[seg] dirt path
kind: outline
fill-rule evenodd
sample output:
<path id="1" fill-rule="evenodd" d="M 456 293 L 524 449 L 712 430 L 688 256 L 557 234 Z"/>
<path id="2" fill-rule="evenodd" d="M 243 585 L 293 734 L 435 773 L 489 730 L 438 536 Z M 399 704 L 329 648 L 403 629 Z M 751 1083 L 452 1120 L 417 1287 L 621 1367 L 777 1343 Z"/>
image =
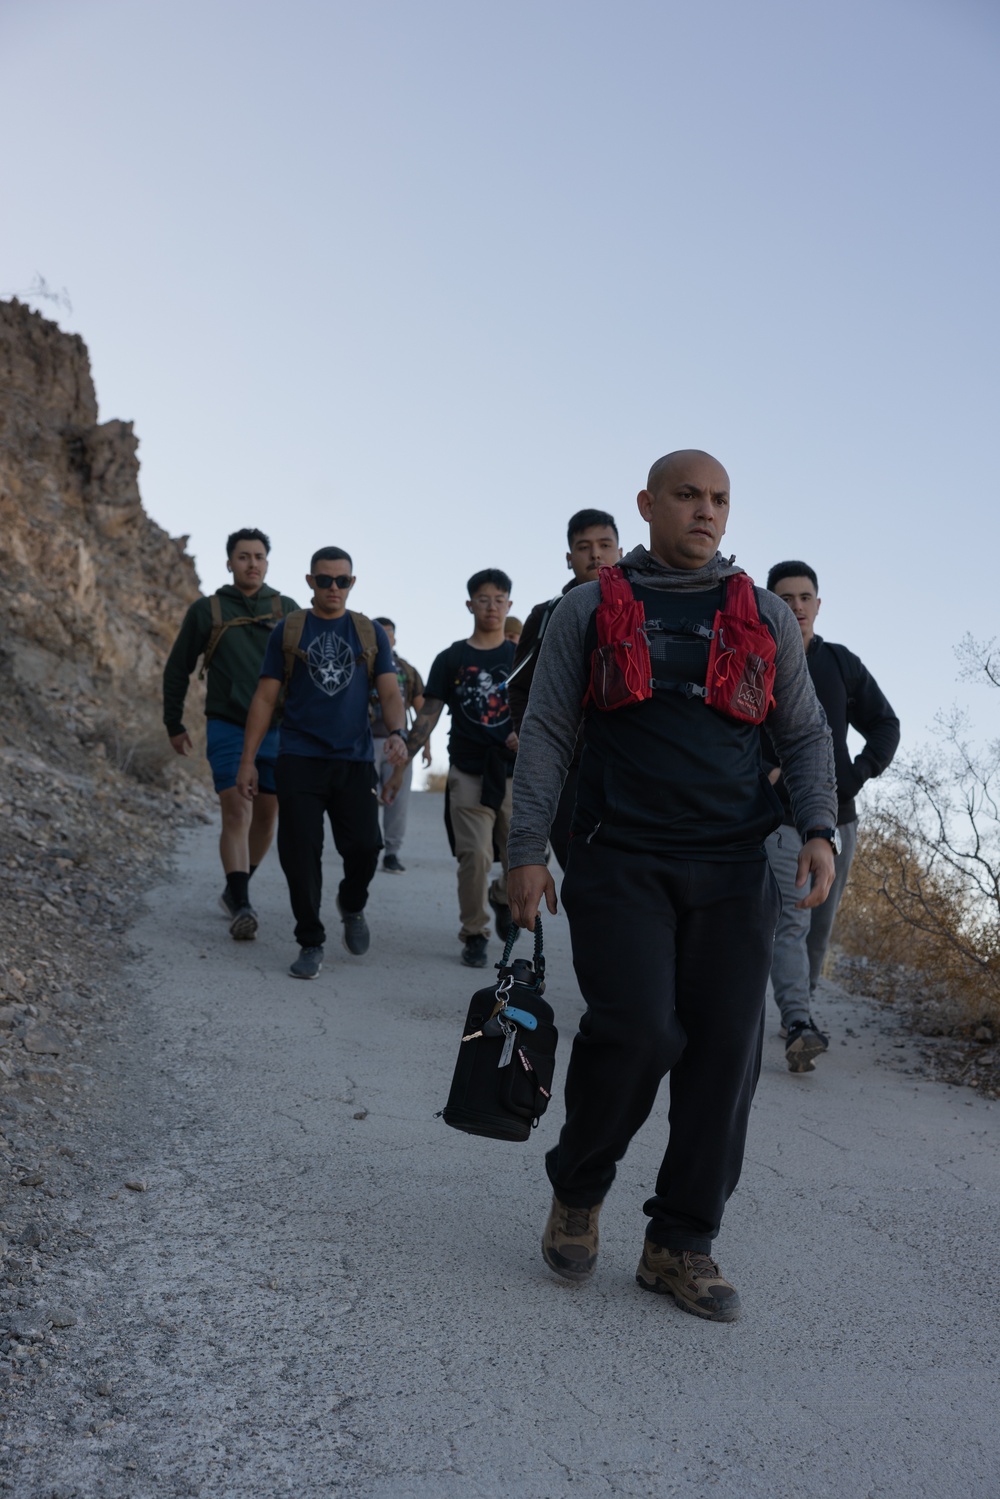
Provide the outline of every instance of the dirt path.
<path id="1" fill-rule="evenodd" d="M 68 1230 L 8 1318 L 16 1367 L 35 1371 L 14 1403 L 0 1462 L 0 1486 L 24 1499 L 203 1495 L 242 1499 L 342 1494 L 373 1499 L 588 1499 L 609 1496 L 847 1497 L 996 1496 L 999 1465 L 995 1270 L 1000 1108 L 965 1092 L 908 1075 L 906 1042 L 896 1046 L 871 1008 L 829 989 L 822 1013 L 836 1040 L 813 1077 L 789 1077 L 771 1020 L 746 1169 L 717 1250 L 744 1299 L 744 1320 L 733 1326 L 706 1325 L 635 1287 L 642 1208 L 665 1136 L 665 1096 L 628 1156 L 602 1220 L 602 1267 L 590 1287 L 567 1287 L 546 1272 L 536 1246 L 549 1201 L 540 1156 L 559 1128 L 557 1106 L 525 1147 L 475 1140 L 449 1130 L 439 1121 L 472 977 L 458 965 L 453 867 L 440 824 L 440 798 L 415 796 L 404 878 L 378 875 L 370 907 L 373 951 L 358 961 L 331 940 L 327 967 L 313 984 L 285 977 L 292 948 L 283 882 L 274 860 L 254 878 L 263 931 L 255 944 L 233 945 L 213 904 L 219 881 L 211 829 L 187 837 L 173 882 L 155 891 L 134 931 L 128 1002 L 94 1059 L 93 1100 L 65 1145 L 80 1168 L 64 1208 Z M 563 919 L 549 923 L 549 966 L 564 1069 L 577 1010 Z"/>

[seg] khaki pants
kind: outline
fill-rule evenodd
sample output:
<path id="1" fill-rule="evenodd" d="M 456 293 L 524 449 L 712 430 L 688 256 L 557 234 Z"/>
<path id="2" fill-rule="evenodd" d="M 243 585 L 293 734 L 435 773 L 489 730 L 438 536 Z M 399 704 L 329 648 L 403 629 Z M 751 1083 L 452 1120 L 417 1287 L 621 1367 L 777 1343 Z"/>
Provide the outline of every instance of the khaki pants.
<path id="1" fill-rule="evenodd" d="M 449 806 L 458 863 L 458 891 L 461 923 L 460 940 L 465 941 L 474 935 L 490 936 L 491 920 L 487 900 L 490 895 L 497 904 L 507 905 L 507 840 L 511 815 L 512 779 L 508 778 L 504 802 L 498 811 L 480 804 L 483 778 L 462 771 L 452 766 L 448 774 Z M 502 871 L 501 877 L 490 884 L 490 874 L 494 861 L 494 840 L 500 852 Z"/>

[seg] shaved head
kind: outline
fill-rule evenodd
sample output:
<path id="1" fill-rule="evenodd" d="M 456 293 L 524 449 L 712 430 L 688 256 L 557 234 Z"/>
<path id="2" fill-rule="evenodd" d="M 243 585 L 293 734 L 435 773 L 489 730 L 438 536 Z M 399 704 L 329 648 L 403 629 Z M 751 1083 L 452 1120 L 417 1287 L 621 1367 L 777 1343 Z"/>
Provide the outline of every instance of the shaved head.
<path id="1" fill-rule="evenodd" d="M 725 473 L 723 467 L 714 457 L 703 450 L 686 449 L 671 452 L 655 461 L 649 471 L 646 488 L 655 497 L 660 491 L 675 475 L 678 468 L 686 468 L 691 460 L 709 460 Z M 728 487 L 728 475 L 726 477 Z"/>

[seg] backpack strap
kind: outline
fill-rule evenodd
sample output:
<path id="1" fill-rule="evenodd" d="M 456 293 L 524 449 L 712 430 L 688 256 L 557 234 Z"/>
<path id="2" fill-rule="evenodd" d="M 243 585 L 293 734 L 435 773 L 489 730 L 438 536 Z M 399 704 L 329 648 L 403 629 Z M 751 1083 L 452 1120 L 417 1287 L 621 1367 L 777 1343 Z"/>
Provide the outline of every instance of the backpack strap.
<path id="1" fill-rule="evenodd" d="M 348 614 L 358 635 L 361 646 L 361 653 L 357 660 L 358 664 L 364 662 L 367 673 L 369 686 L 373 686 L 375 674 L 375 664 L 378 652 L 378 642 L 373 621 L 361 613 L 348 610 Z"/>
<path id="2" fill-rule="evenodd" d="M 549 600 L 545 607 L 539 624 L 539 628 L 531 648 L 524 657 L 514 668 L 507 679 L 508 686 L 536 657 L 539 653 L 545 631 L 557 604 L 561 601 L 564 594 L 560 593 Z"/>
<path id="3" fill-rule="evenodd" d="M 286 695 L 297 658 L 305 662 L 307 658 L 300 645 L 307 613 L 306 609 L 298 609 L 285 616 L 282 643 L 284 661 L 284 674 L 281 692 L 282 698 Z"/>
<path id="4" fill-rule="evenodd" d="M 283 609 L 280 595 L 275 595 L 271 602 L 271 611 L 269 615 L 263 616 L 240 615 L 223 622 L 221 602 L 218 592 L 209 597 L 211 616 L 211 628 L 204 652 L 198 678 L 202 681 L 225 632 L 232 628 L 247 625 L 266 624 L 271 628 L 283 618 Z"/>

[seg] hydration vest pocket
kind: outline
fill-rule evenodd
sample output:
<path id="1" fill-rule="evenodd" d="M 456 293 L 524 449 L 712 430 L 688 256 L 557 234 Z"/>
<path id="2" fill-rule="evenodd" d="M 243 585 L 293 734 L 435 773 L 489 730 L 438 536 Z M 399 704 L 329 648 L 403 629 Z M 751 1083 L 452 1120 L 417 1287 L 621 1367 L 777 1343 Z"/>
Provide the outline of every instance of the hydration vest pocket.
<path id="1" fill-rule="evenodd" d="M 588 698 L 600 710 L 609 711 L 648 700 L 652 694 L 649 648 L 644 634 L 640 632 L 628 639 L 612 641 L 597 648 L 592 655 Z"/>

